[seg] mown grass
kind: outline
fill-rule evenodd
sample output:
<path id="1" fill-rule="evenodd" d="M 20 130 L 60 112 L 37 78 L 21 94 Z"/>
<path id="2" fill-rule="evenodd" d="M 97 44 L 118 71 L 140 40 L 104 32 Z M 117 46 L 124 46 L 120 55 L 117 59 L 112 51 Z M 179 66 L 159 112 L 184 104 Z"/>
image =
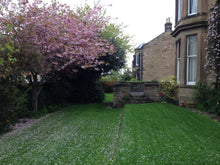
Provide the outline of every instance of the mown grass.
<path id="1" fill-rule="evenodd" d="M 104 102 L 113 102 L 113 93 L 105 93 L 105 98 Z"/>
<path id="2" fill-rule="evenodd" d="M 66 164 L 76 165 L 83 164 L 96 164 L 136 165 L 185 164 L 183 165 L 199 164 L 197 165 L 206 164 L 215 165 L 220 164 L 220 124 L 213 121 L 200 115 L 179 107 L 167 104 L 153 103 L 149 104 L 134 104 L 126 105 L 123 111 L 123 116 L 119 137 L 118 130 L 120 121 L 121 109 L 108 110 L 103 104 L 74 105 L 57 112 L 48 115 L 36 121 L 32 124 L 9 133 L 0 136 L 0 165 L 6 165 L 10 164 L 14 165 L 45 164 L 59 165 Z"/>
<path id="3" fill-rule="evenodd" d="M 3 165 L 11 164 L 16 165 L 22 165 L 39 164 L 43 165 L 54 164 L 77 164 L 75 165 L 84 164 L 108 164 L 111 162 L 111 158 L 117 133 L 120 111 L 118 110 L 107 110 L 103 104 L 90 104 L 88 105 L 77 105 L 69 107 L 61 111 L 49 115 L 42 118 L 31 125 L 22 129 L 17 130 L 7 134 L 0 136 L 0 164 Z"/>
<path id="4" fill-rule="evenodd" d="M 153 104 L 126 105 L 125 106 L 119 142 L 116 153 L 116 164 L 145 164 L 149 165 L 154 164 L 182 164 L 187 165 L 196 164 L 200 165 L 205 164 L 215 165 L 220 164 L 220 124 L 215 122 L 200 115 L 176 106 L 165 104 L 151 103 Z"/>

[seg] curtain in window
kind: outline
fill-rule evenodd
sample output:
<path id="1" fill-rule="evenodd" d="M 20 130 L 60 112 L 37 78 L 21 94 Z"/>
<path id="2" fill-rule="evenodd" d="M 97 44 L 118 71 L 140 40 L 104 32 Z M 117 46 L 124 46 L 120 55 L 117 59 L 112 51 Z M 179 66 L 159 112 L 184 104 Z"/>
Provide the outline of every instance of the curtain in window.
<path id="1" fill-rule="evenodd" d="M 193 85 L 194 85 L 196 81 L 196 77 L 197 61 L 197 36 L 195 35 L 193 36 L 189 36 L 187 39 L 187 83 Z"/>

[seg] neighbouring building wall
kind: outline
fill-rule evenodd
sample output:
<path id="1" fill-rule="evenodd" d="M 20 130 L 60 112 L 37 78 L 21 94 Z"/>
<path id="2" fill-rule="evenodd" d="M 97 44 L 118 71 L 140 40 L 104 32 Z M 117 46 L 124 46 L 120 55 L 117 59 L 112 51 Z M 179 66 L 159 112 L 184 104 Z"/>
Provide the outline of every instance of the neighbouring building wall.
<path id="1" fill-rule="evenodd" d="M 175 53 L 175 44 L 174 39 L 171 35 L 172 29 L 172 22 L 171 24 L 169 17 L 165 25 L 165 30 L 162 34 L 155 38 L 151 41 L 147 43 L 144 43 L 139 46 L 135 49 L 135 54 L 133 57 L 133 66 L 132 64 L 133 77 L 137 79 L 142 81 L 149 82 L 153 80 L 160 81 L 165 78 L 171 75 L 174 75 Z"/>
<path id="2" fill-rule="evenodd" d="M 170 31 L 163 33 L 143 47 L 143 81 L 150 81 L 155 80 L 160 81 L 170 75 L 174 75 L 174 63 L 175 53 L 174 38 L 170 35 Z"/>

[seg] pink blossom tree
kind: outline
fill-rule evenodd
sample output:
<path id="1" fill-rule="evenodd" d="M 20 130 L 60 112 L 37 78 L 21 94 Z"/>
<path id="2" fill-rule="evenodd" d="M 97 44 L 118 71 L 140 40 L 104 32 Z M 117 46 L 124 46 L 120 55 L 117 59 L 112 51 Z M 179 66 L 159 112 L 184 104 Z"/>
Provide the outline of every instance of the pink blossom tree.
<path id="1" fill-rule="evenodd" d="M 96 6 L 82 17 L 77 13 L 71 10 L 69 6 L 61 4 L 53 0 L 50 4 L 45 4 L 40 0 L 36 0 L 32 3 L 25 0 L 14 3 L 8 0 L 9 1 L 0 2 L 1 9 L 0 14 L 0 27 L 1 37 L 11 37 L 15 47 L 20 50 L 16 57 L 17 63 L 23 72 L 21 74 L 26 75 L 27 78 L 32 88 L 32 109 L 36 112 L 38 109 L 38 97 L 44 85 L 48 80 L 53 72 L 62 70 L 71 65 L 75 65 L 82 68 L 92 68 L 97 69 L 98 65 L 102 64 L 98 58 L 108 53 L 113 54 L 114 50 L 114 46 L 102 37 L 101 33 L 105 28 L 105 24 L 109 20 L 103 17 L 101 20 L 98 16 L 101 7 Z"/>
<path id="2" fill-rule="evenodd" d="M 208 47 L 207 48 L 207 62 L 205 66 L 209 73 L 214 74 L 214 75 L 216 79 L 216 87 L 219 88 L 220 88 L 220 2 L 219 0 L 215 3 L 217 4 L 211 9 L 211 15 L 210 13 L 208 32 L 207 37 L 206 39 Z"/>

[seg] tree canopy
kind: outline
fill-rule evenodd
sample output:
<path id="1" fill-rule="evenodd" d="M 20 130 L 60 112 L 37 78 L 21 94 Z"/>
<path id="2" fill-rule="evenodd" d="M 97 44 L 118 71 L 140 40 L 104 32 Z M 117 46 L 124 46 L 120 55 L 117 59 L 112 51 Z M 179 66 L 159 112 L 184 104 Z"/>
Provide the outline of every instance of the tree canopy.
<path id="1" fill-rule="evenodd" d="M 98 66 L 104 63 L 98 59 L 102 56 L 106 56 L 106 53 L 113 54 L 114 50 L 113 44 L 103 37 L 101 33 L 105 28 L 106 23 L 108 19 L 104 17 L 99 17 L 100 6 L 96 6 L 83 15 L 83 18 L 80 13 L 75 12 L 68 6 L 52 0 L 50 4 L 46 4 L 39 0 L 34 0 L 33 3 L 26 1 L 18 1 L 15 3 L 12 1 L 0 1 L 0 24 L 1 40 L 8 40 L 9 37 L 12 40 L 11 45 L 16 49 L 20 51 L 15 54 L 17 67 L 21 70 L 20 74 L 27 78 L 32 88 L 32 99 L 33 110 L 37 112 L 37 98 L 44 84 L 48 80 L 48 76 L 55 71 L 60 71 L 71 65 L 74 65 L 81 68 L 93 68 L 98 70 Z M 17 74 L 17 69 L 13 72 Z M 3 59 L 1 54 L 0 59 Z"/>
<path id="2" fill-rule="evenodd" d="M 113 56 L 107 52 L 106 55 L 99 58 L 99 61 L 103 61 L 103 64 L 98 67 L 102 74 L 107 74 L 112 70 L 117 71 L 122 68 L 125 67 L 126 59 L 126 54 L 132 51 L 132 46 L 130 43 L 130 39 L 131 41 L 132 37 L 124 33 L 124 29 L 127 27 L 122 24 L 123 23 L 112 22 L 112 21 L 107 15 L 106 9 L 102 6 L 102 10 L 99 11 L 98 16 L 99 19 L 105 18 L 109 18 L 109 20 L 106 24 L 105 28 L 102 32 L 102 36 L 114 45 L 115 50 L 113 54 Z M 82 17 L 92 9 L 90 6 L 86 5 L 85 6 L 79 7 L 77 9 L 81 16 Z"/>

